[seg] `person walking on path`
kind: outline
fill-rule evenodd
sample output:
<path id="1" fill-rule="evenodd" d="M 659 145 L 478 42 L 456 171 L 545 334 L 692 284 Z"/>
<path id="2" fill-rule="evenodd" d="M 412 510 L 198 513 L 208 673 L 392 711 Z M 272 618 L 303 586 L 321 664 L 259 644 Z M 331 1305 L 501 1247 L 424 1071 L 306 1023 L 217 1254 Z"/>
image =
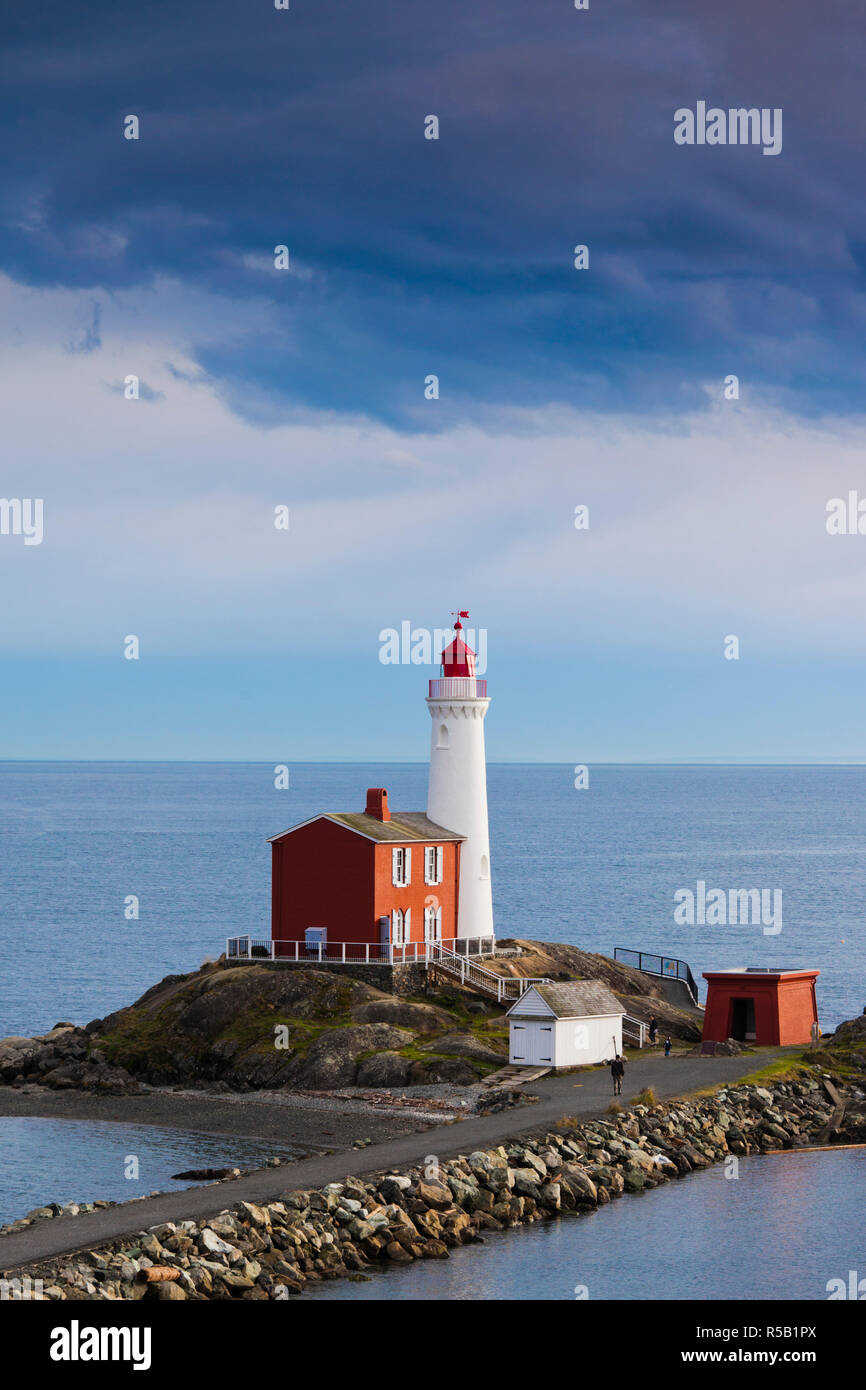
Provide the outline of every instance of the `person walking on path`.
<path id="1" fill-rule="evenodd" d="M 664 1044 L 664 1054 L 666 1058 L 670 1057 L 672 1044 L 669 1034 L 665 1039 Z"/>
<path id="2" fill-rule="evenodd" d="M 622 1082 L 625 1070 L 624 1059 L 617 1054 L 611 1063 L 610 1069 L 613 1082 L 614 1094 L 616 1096 L 622 1094 Z"/>
<path id="3" fill-rule="evenodd" d="M 657 1021 L 654 1014 L 649 1021 L 649 1041 L 651 1045 L 655 1045 L 657 1041 Z"/>

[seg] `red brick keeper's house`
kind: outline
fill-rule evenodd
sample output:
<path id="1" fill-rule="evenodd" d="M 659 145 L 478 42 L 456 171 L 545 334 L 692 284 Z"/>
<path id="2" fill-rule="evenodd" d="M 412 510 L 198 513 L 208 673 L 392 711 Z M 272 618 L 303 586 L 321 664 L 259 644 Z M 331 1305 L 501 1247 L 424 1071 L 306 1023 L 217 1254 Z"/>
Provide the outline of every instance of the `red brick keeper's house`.
<path id="1" fill-rule="evenodd" d="M 272 837 L 272 936 L 274 957 L 347 959 L 356 961 L 387 959 L 408 961 L 423 958 L 425 945 L 437 941 L 456 950 L 459 871 L 462 836 L 436 825 L 422 812 L 390 812 L 385 788 L 370 788 L 364 812 L 326 812 Z"/>

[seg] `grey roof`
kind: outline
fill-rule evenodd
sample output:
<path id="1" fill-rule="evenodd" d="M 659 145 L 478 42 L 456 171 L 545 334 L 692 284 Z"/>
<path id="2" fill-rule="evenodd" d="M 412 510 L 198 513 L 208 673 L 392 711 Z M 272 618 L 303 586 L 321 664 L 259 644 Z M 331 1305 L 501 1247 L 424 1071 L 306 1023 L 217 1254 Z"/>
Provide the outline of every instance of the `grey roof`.
<path id="1" fill-rule="evenodd" d="M 558 1018 L 585 1017 L 611 1015 L 624 1015 L 626 1011 L 609 988 L 600 981 L 587 980 L 559 983 L 536 984 L 532 986 Z M 520 999 L 509 1012 L 518 1014 L 520 1010 Z"/>
<path id="2" fill-rule="evenodd" d="M 398 843 L 415 842 L 462 842 L 466 837 L 437 825 L 422 812 L 392 812 L 390 821 L 384 822 L 365 813 L 330 812 L 309 819 L 269 839 L 273 842 L 318 819 L 329 819 L 374 841 Z"/>

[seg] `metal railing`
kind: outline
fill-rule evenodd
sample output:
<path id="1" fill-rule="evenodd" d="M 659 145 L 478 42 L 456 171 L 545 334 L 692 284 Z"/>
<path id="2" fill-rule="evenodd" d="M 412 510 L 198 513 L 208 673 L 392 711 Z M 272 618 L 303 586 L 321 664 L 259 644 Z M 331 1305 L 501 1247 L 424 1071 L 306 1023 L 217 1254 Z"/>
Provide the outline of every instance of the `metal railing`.
<path id="1" fill-rule="evenodd" d="M 546 977 L 520 977 L 502 976 L 475 963 L 465 956 L 457 953 L 443 943 L 432 943 L 428 951 L 428 964 L 437 967 L 469 987 L 493 997 L 500 1003 L 519 999 L 529 986 L 535 984 L 546 984 L 552 982 Z"/>
<path id="2" fill-rule="evenodd" d="M 648 1030 L 648 1025 L 643 1022 L 628 1015 L 624 1015 L 622 1019 L 622 1030 L 623 1040 L 627 1038 L 636 1044 L 639 1049 L 644 1047 Z"/>
<path id="3" fill-rule="evenodd" d="M 698 988 L 687 962 L 677 958 L 651 953 L 616 947 L 614 951 L 614 959 L 633 966 L 642 972 L 665 978 L 682 980 L 687 987 L 695 1005 L 698 1006 Z"/>
<path id="4" fill-rule="evenodd" d="M 432 678 L 429 682 L 429 698 L 487 698 L 487 680 L 473 677 Z"/>
<path id="5" fill-rule="evenodd" d="M 450 939 L 447 943 L 413 942 L 403 944 L 368 942 L 325 942 L 309 943 L 305 941 L 258 938 L 247 936 L 226 937 L 226 958 L 230 961 L 247 961 L 256 959 L 281 960 L 311 963 L 354 964 L 395 964 L 428 963 L 430 950 L 444 945 L 458 960 L 495 955 L 495 938 Z"/>

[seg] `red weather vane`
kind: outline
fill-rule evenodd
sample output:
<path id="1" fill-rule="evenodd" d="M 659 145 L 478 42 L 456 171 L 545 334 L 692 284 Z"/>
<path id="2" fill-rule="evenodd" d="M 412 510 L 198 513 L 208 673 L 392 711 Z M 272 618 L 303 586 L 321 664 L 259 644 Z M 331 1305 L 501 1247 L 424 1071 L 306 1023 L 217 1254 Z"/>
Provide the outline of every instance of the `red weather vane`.
<path id="1" fill-rule="evenodd" d="M 451 612 L 451 616 L 455 616 L 459 619 L 469 619 L 470 615 L 468 610 L 460 610 L 456 612 L 452 610 Z"/>

